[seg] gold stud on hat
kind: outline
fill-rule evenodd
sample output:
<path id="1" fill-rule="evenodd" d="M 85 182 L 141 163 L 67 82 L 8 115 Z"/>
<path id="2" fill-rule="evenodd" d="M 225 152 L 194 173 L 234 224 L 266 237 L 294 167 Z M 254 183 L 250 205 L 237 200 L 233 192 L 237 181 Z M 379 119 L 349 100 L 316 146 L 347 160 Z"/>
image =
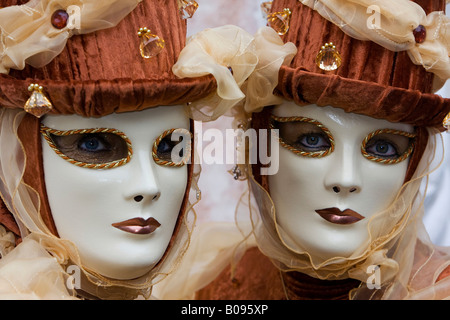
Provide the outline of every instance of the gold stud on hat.
<path id="1" fill-rule="evenodd" d="M 24 109 L 27 112 L 39 118 L 49 112 L 53 107 L 49 99 L 45 95 L 43 91 L 43 87 L 37 84 L 31 84 L 28 88 L 29 91 L 33 91 L 30 97 L 25 104 Z"/>
<path id="2" fill-rule="evenodd" d="M 142 27 L 144 28 L 140 28 L 137 34 L 140 39 L 140 51 L 142 58 L 149 59 L 157 55 L 164 49 L 165 45 L 165 41 L 156 35 L 151 33 L 147 27 Z"/>
<path id="3" fill-rule="evenodd" d="M 267 14 L 267 19 L 268 25 L 276 31 L 279 35 L 283 35 L 287 33 L 289 29 L 290 23 L 291 14 L 291 10 L 287 8 L 286 8 L 281 12 L 275 12 L 268 15 Z"/>
<path id="4" fill-rule="evenodd" d="M 180 15 L 181 15 L 182 19 L 187 19 L 192 18 L 192 17 L 198 8 L 198 4 L 196 1 L 190 0 L 179 0 L 178 3 Z"/>
<path id="5" fill-rule="evenodd" d="M 321 69 L 327 71 L 331 71 L 335 70 L 340 67 L 341 63 L 341 57 L 339 53 L 336 49 L 336 46 L 331 42 L 330 42 L 321 47 L 321 49 L 316 57 L 316 65 Z"/>

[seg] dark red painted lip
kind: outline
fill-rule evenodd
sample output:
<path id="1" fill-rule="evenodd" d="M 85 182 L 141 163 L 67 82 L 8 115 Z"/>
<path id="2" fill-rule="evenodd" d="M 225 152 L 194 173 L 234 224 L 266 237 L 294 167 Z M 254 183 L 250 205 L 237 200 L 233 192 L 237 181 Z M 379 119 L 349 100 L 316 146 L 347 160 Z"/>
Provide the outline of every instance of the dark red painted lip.
<path id="1" fill-rule="evenodd" d="M 155 231 L 161 225 L 156 219 L 152 217 L 145 219 L 138 217 L 139 218 L 134 218 L 120 222 L 112 224 L 112 226 L 120 230 L 134 234 L 149 234 Z"/>
<path id="2" fill-rule="evenodd" d="M 350 209 L 346 209 L 342 211 L 338 208 L 335 207 L 331 208 L 327 208 L 323 209 L 315 210 L 322 218 L 332 223 L 345 225 L 348 224 L 352 224 L 357 222 L 365 218 L 365 217 L 361 215 L 355 211 Z"/>

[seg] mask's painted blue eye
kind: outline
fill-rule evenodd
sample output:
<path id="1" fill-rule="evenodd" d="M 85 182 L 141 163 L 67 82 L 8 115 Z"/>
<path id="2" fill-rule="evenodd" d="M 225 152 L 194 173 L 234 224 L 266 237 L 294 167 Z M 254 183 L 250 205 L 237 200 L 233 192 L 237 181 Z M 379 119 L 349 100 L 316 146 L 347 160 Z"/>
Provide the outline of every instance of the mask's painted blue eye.
<path id="1" fill-rule="evenodd" d="M 93 169 L 105 169 L 114 168 L 126 164 L 131 160 L 132 152 L 131 142 L 125 134 L 115 129 L 101 128 L 62 131 L 41 126 L 41 131 L 45 139 L 49 144 L 63 159 L 81 167 Z"/>
<path id="2" fill-rule="evenodd" d="M 367 152 L 368 153 L 374 156 L 385 157 L 393 158 L 394 157 L 398 157 L 399 155 L 399 151 L 398 153 L 397 148 L 394 144 L 387 141 L 381 140 L 379 140 L 374 143 L 370 145 L 365 148 Z"/>
<path id="3" fill-rule="evenodd" d="M 279 129 L 279 141 L 281 145 L 296 154 L 301 156 L 317 158 L 323 157 L 333 152 L 334 148 L 334 142 L 330 131 L 319 122 L 313 119 L 302 117 L 280 117 L 272 115 L 271 129 Z"/>
<path id="4" fill-rule="evenodd" d="M 167 138 L 167 137 L 162 140 L 161 141 L 158 146 L 157 151 L 159 155 L 168 154 L 170 154 L 174 147 L 177 143 L 176 141 L 171 141 L 169 136 L 169 138 Z"/>
<path id="5" fill-rule="evenodd" d="M 298 144 L 300 144 L 303 151 L 309 151 L 313 152 L 330 148 L 331 144 L 329 139 L 324 134 L 320 133 L 312 133 L 308 134 L 304 134 L 300 136 L 297 140 Z"/>
<path id="6" fill-rule="evenodd" d="M 107 148 L 104 143 L 101 139 L 100 137 L 87 135 L 87 136 L 80 140 L 78 144 L 78 146 L 81 150 L 89 152 L 94 152 L 105 151 Z"/>
<path id="7" fill-rule="evenodd" d="M 380 129 L 369 134 L 363 141 L 361 150 L 364 157 L 377 162 L 387 164 L 394 164 L 407 159 L 414 149 L 414 140 L 415 134 L 391 129 Z"/>
<path id="8" fill-rule="evenodd" d="M 152 152 L 154 160 L 157 164 L 171 166 L 181 166 L 185 165 L 188 161 L 191 153 L 191 133 L 186 129 L 178 128 L 180 129 L 169 129 L 164 132 L 156 139 L 154 143 Z"/>

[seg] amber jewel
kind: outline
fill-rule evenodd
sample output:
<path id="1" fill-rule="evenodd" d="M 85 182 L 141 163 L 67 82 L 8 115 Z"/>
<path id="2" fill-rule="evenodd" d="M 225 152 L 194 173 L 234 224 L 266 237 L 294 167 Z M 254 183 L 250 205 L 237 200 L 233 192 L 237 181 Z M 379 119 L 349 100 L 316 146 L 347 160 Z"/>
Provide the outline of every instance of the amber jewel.
<path id="1" fill-rule="evenodd" d="M 444 118 L 443 123 L 444 128 L 448 131 L 446 132 L 450 132 L 450 113 L 448 114 L 446 114 L 448 115 Z"/>
<path id="2" fill-rule="evenodd" d="M 316 63 L 319 68 L 326 71 L 331 71 L 335 70 L 340 67 L 342 61 L 339 53 L 336 49 L 335 45 L 331 42 L 330 42 L 321 47 L 321 49 L 316 57 Z"/>
<path id="3" fill-rule="evenodd" d="M 194 14 L 198 8 L 198 4 L 196 1 L 190 0 L 192 1 L 186 0 L 179 0 L 179 8 L 180 14 L 183 19 L 187 19 L 192 18 Z"/>
<path id="4" fill-rule="evenodd" d="M 39 118 L 49 112 L 53 107 L 51 103 L 48 99 L 43 92 L 43 87 L 37 84 L 31 84 L 27 89 L 32 92 L 30 97 L 27 101 L 24 107 L 25 111 Z"/>
<path id="5" fill-rule="evenodd" d="M 290 23 L 291 12 L 290 9 L 286 8 L 281 12 L 276 12 L 272 13 L 267 16 L 268 25 L 276 31 L 279 35 L 283 35 L 287 33 L 289 29 Z"/>
<path id="6" fill-rule="evenodd" d="M 261 8 L 262 14 L 264 19 L 267 19 L 267 17 L 270 13 L 270 12 L 272 5 L 272 1 L 265 1 L 267 2 L 262 2 L 260 6 Z"/>
<path id="7" fill-rule="evenodd" d="M 140 45 L 140 52 L 142 57 L 146 59 L 152 58 L 160 53 L 165 47 L 165 43 L 163 39 L 156 35 L 151 33 L 148 28 L 144 27 L 139 29 L 138 34 L 141 40 Z"/>
<path id="8" fill-rule="evenodd" d="M 69 14 L 64 10 L 60 9 L 61 10 L 57 10 L 52 14 L 51 18 L 51 22 L 54 27 L 58 29 L 62 29 L 66 27 L 69 18 Z"/>
<path id="9" fill-rule="evenodd" d="M 413 30 L 413 34 L 415 38 L 415 42 L 418 43 L 422 43 L 425 41 L 426 37 L 426 29 L 423 25 L 419 25 L 418 27 Z"/>

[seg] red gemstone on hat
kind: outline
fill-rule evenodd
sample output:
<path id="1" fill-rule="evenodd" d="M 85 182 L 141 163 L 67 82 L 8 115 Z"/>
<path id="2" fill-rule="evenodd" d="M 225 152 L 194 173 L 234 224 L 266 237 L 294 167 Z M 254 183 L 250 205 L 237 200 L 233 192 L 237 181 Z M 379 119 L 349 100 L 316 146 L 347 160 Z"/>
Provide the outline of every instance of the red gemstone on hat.
<path id="1" fill-rule="evenodd" d="M 416 43 L 422 43 L 425 41 L 426 37 L 426 29 L 423 25 L 419 25 L 418 27 L 413 30 L 413 34 L 415 38 Z"/>
<path id="2" fill-rule="evenodd" d="M 58 29 L 62 29 L 65 27 L 66 27 L 69 16 L 67 12 L 65 10 L 59 9 L 61 10 L 57 10 L 52 14 L 51 18 L 51 22 L 54 27 Z"/>

